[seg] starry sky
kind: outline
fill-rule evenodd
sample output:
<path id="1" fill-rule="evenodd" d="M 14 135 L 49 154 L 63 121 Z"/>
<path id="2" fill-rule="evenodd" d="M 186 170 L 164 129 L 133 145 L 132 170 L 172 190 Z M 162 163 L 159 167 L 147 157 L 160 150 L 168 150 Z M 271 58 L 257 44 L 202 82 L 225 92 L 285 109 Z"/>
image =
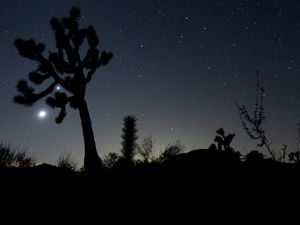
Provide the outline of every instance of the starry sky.
<path id="1" fill-rule="evenodd" d="M 32 39 L 45 43 L 48 50 L 55 50 L 54 36 L 49 23 L 50 18 L 67 16 L 70 8 L 75 5 L 81 8 L 80 26 L 94 25 L 100 39 L 100 49 L 114 52 L 114 57 L 107 66 L 100 68 L 88 88 L 86 99 L 88 103 L 99 154 L 102 157 L 109 152 L 116 152 L 120 150 L 122 118 L 130 113 L 138 118 L 138 137 L 143 137 L 151 133 L 155 140 L 155 149 L 158 153 L 169 143 L 181 138 L 187 149 L 206 148 L 212 143 L 216 130 L 222 126 L 227 132 L 235 133 L 236 137 L 232 144 L 235 149 L 245 153 L 256 148 L 255 142 L 249 140 L 241 127 L 235 101 L 252 108 L 255 102 L 256 69 L 260 71 L 262 84 L 266 90 L 265 102 L 267 134 L 274 147 L 287 143 L 292 151 L 296 144 L 297 132 L 297 124 L 300 120 L 300 2 L 296 0 L 188 0 L 181 1 L 169 0 L 42 0 L 1 0 L 0 17 L 0 103 L 0 140 L 24 148 L 41 162 L 54 163 L 61 152 L 70 152 L 81 163 L 83 159 L 83 139 L 78 112 L 70 108 L 63 123 L 59 125 L 55 124 L 54 119 L 59 112 L 47 107 L 43 100 L 28 108 L 14 104 L 11 99 L 17 92 L 15 87 L 19 79 L 26 78 L 29 72 L 35 69 L 35 63 L 18 55 L 13 43 L 16 38 Z M 42 109 L 48 113 L 43 119 L 38 116 Z"/>

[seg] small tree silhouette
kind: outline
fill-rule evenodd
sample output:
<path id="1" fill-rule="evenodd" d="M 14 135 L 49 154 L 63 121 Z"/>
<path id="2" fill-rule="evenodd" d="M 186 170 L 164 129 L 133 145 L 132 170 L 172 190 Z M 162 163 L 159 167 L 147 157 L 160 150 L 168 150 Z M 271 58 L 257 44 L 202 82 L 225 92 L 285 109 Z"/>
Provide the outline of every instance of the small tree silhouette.
<path id="1" fill-rule="evenodd" d="M 235 136 L 235 134 L 228 133 L 230 134 L 226 135 L 225 136 L 225 132 L 223 128 L 221 128 L 216 131 L 217 135 L 214 140 L 217 144 L 217 146 L 214 145 L 216 144 L 211 144 L 213 145 L 209 148 L 219 149 L 217 150 L 222 150 L 233 151 L 233 149 L 230 145 L 232 141 Z"/>
<path id="2" fill-rule="evenodd" d="M 155 141 L 154 141 L 152 136 L 150 133 L 149 135 L 143 138 L 141 142 L 137 147 L 137 151 L 141 157 L 143 162 L 145 163 L 149 163 L 152 159 L 153 161 L 153 145 Z"/>
<path id="3" fill-rule="evenodd" d="M 137 134 L 136 121 L 137 121 L 136 117 L 130 115 L 125 117 L 124 116 L 123 123 L 124 121 L 122 132 L 123 130 L 122 139 L 122 147 L 121 152 L 123 156 L 124 161 L 127 163 L 131 163 L 133 162 L 133 158 L 136 152 L 137 144 L 136 142 L 138 138 Z"/>
<path id="4" fill-rule="evenodd" d="M 225 136 L 225 132 L 223 128 L 221 128 L 216 131 L 217 134 L 214 139 L 214 142 L 216 142 L 216 144 L 212 144 L 209 146 L 209 150 L 216 151 L 218 151 L 214 153 L 225 153 L 221 155 L 223 155 L 224 159 L 232 161 L 232 160 L 236 161 L 240 161 L 241 157 L 241 155 L 239 151 L 235 151 L 230 145 L 233 140 L 233 139 L 235 136 L 235 134 L 230 133 L 226 135 Z"/>
<path id="5" fill-rule="evenodd" d="M 71 9 L 69 16 L 61 19 L 55 18 L 51 18 L 50 23 L 55 35 L 57 51 L 55 52 L 48 51 L 48 56 L 44 55 L 45 45 L 41 43 L 36 43 L 33 39 L 27 40 L 19 39 L 15 40 L 15 45 L 18 50 L 20 55 L 29 59 L 37 62 L 38 68 L 34 71 L 29 73 L 29 80 L 36 85 L 40 85 L 47 81 L 52 80 L 44 90 L 36 92 L 34 88 L 28 85 L 27 80 L 20 80 L 17 85 L 17 89 L 21 94 L 14 97 L 14 102 L 26 106 L 30 106 L 39 100 L 47 96 L 46 103 L 52 108 L 59 108 L 60 112 L 56 118 L 56 123 L 61 123 L 66 115 L 66 107 L 68 103 L 73 108 L 78 110 L 80 115 L 83 134 L 85 151 L 84 164 L 86 170 L 92 171 L 100 168 L 101 161 L 97 153 L 90 115 L 86 101 L 85 96 L 87 85 L 91 80 L 95 72 L 98 68 L 107 64 L 113 56 L 112 53 L 104 51 L 101 52 L 97 49 L 99 42 L 96 32 L 92 26 L 88 26 L 88 28 L 79 28 L 78 19 L 80 16 L 80 10 L 75 7 Z M 88 48 L 86 55 L 82 58 L 80 48 L 84 41 L 87 40 Z M 54 91 L 57 85 L 61 86 L 64 91 Z"/>
<path id="6" fill-rule="evenodd" d="M 245 105 L 241 105 L 237 104 L 239 115 L 243 128 L 246 132 L 249 137 L 254 140 L 258 140 L 260 142 L 256 145 L 259 147 L 263 147 L 264 145 L 273 160 L 276 160 L 276 157 L 275 150 L 271 148 L 271 144 L 268 140 L 266 136 L 265 128 L 263 126 L 265 123 L 266 118 L 265 113 L 265 111 L 263 105 L 263 99 L 265 95 L 265 90 L 260 85 L 259 76 L 259 72 L 257 71 L 256 97 L 256 101 L 253 116 L 248 112 L 248 110 Z"/>

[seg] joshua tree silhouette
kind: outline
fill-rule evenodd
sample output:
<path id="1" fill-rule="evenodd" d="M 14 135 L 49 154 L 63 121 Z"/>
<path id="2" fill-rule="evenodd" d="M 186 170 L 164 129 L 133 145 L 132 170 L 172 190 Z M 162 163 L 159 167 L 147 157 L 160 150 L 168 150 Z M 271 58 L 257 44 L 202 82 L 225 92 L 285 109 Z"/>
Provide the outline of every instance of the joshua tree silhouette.
<path id="1" fill-rule="evenodd" d="M 235 136 L 235 134 L 228 133 L 230 134 L 226 135 L 225 136 L 225 132 L 223 128 L 221 128 L 216 131 L 217 135 L 214 140 L 217 144 L 217 148 L 218 150 L 222 150 L 233 151 L 233 149 L 230 145 L 232 141 Z"/>
<path id="2" fill-rule="evenodd" d="M 45 45 L 41 43 L 37 43 L 32 39 L 28 40 L 20 39 L 15 39 L 15 45 L 18 50 L 20 55 L 38 63 L 38 68 L 34 71 L 29 73 L 29 80 L 36 85 L 41 85 L 46 79 L 49 83 L 47 88 L 37 93 L 34 88 L 28 85 L 27 80 L 20 80 L 17 85 L 17 89 L 21 94 L 14 97 L 14 102 L 26 106 L 30 106 L 39 100 L 47 96 L 46 103 L 52 108 L 60 108 L 60 112 L 56 119 L 56 123 L 61 123 L 66 115 L 66 107 L 68 103 L 73 108 L 78 110 L 80 115 L 85 147 L 84 166 L 87 171 L 93 171 L 100 168 L 101 164 L 101 160 L 97 153 L 90 115 L 86 101 L 85 96 L 87 85 L 91 80 L 95 72 L 98 68 L 107 64 L 114 55 L 110 52 L 102 51 L 101 53 L 97 48 L 99 41 L 96 33 L 92 25 L 87 28 L 79 28 L 78 19 L 80 16 L 80 10 L 74 6 L 67 17 L 61 19 L 55 18 L 51 18 L 50 23 L 55 35 L 57 51 L 55 52 L 48 51 L 48 57 L 44 54 L 45 49 Z M 86 39 L 87 40 L 88 48 L 85 56 L 83 58 L 80 53 L 80 47 Z M 63 91 L 56 91 L 55 86 L 60 85 Z"/>

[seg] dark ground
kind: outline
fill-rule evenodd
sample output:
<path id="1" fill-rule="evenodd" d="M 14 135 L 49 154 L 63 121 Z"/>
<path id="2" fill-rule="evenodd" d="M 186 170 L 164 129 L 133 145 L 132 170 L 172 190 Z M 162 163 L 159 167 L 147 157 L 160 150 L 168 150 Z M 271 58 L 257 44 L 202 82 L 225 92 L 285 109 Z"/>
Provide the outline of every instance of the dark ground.
<path id="1" fill-rule="evenodd" d="M 229 222 L 235 220 L 241 222 L 240 217 L 246 221 L 253 220 L 257 222 L 259 217 L 289 219 L 298 217 L 300 169 L 298 165 L 287 163 L 278 163 L 269 161 L 259 164 L 251 164 L 244 162 L 232 162 L 215 160 L 213 164 L 206 162 L 201 157 L 197 157 L 195 152 L 189 155 L 185 154 L 174 158 L 160 165 L 111 170 L 104 170 L 97 174 L 87 174 L 83 172 L 72 172 L 46 164 L 26 169 L 6 168 L 0 169 L 1 189 L 1 198 L 2 212 L 30 212 L 34 214 L 38 212 L 52 219 L 60 215 L 67 218 L 73 219 L 77 217 L 90 215 L 89 219 L 93 218 L 110 220 L 109 224 L 117 222 L 120 218 L 124 221 L 138 221 L 142 224 L 154 220 L 154 224 L 159 223 L 161 217 L 166 221 L 175 221 L 180 218 L 186 219 L 186 224 L 197 224 L 205 218 L 209 218 L 211 222 L 221 220 Z M 188 223 L 190 219 L 195 222 Z"/>

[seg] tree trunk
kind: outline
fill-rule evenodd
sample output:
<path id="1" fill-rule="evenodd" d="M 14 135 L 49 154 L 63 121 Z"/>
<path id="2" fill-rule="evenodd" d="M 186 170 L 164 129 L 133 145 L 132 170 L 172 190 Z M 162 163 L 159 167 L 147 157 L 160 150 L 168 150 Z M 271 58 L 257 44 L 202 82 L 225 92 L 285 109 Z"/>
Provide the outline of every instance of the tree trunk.
<path id="1" fill-rule="evenodd" d="M 86 101 L 84 100 L 82 101 L 81 101 L 78 108 L 79 110 L 81 120 L 82 132 L 83 130 L 84 144 L 85 151 L 84 160 L 84 164 L 85 170 L 89 172 L 93 172 L 100 169 L 101 167 L 101 160 L 97 152 L 96 145 L 93 132 L 91 119 L 89 113 Z"/>

